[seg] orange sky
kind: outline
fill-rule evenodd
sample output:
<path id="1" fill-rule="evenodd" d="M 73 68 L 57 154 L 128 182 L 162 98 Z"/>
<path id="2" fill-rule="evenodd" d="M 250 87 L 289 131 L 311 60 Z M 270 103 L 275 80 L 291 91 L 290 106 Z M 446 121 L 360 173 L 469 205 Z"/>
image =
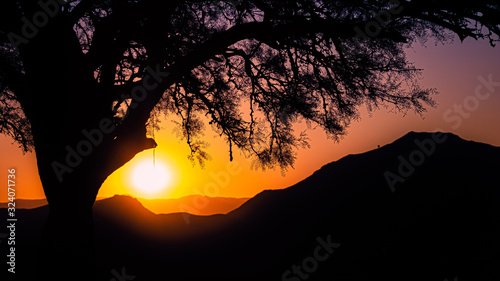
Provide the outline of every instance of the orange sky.
<path id="1" fill-rule="evenodd" d="M 409 131 L 433 131 L 437 128 L 457 134 L 466 139 L 478 141 L 500 146 L 500 86 L 490 87 L 491 93 L 486 99 L 480 100 L 475 97 L 475 93 L 479 86 L 479 93 L 486 95 L 489 89 L 481 85 L 479 76 L 500 83 L 500 46 L 493 48 L 485 41 L 466 40 L 462 45 L 458 40 L 454 44 L 445 46 L 428 44 L 427 48 L 416 46 L 408 51 L 409 58 L 418 67 L 424 69 L 421 82 L 422 87 L 436 87 L 440 93 L 435 99 L 439 103 L 437 108 L 430 108 L 423 119 L 410 112 L 406 117 L 400 114 L 390 113 L 390 108 L 378 110 L 370 118 L 363 108 L 361 121 L 352 124 L 346 137 L 339 143 L 327 140 L 323 132 L 317 130 L 309 133 L 311 149 L 299 150 L 295 167 L 282 176 L 279 169 L 268 171 L 252 170 L 250 161 L 235 152 L 231 169 L 228 170 L 229 159 L 227 146 L 209 130 L 206 134 L 206 141 L 212 143 L 208 151 L 212 157 L 203 170 L 198 166 L 193 167 L 187 158 L 189 150 L 186 144 L 179 141 L 172 132 L 171 122 L 167 120 L 162 122 L 162 131 L 156 133 L 156 139 L 159 145 L 156 151 L 156 159 L 168 166 L 173 177 L 169 187 L 154 197 L 159 198 L 180 197 L 192 194 L 202 194 L 210 196 L 251 197 L 265 189 L 285 188 L 305 178 L 325 164 L 338 159 L 348 154 L 360 153 L 391 142 Z M 0 167 L 6 180 L 8 168 L 16 168 L 17 182 L 17 198 L 34 199 L 44 198 L 43 190 L 37 173 L 35 155 L 31 153 L 24 155 L 11 140 L 4 136 L 0 136 L 0 150 L 1 154 Z M 146 151 L 138 155 L 129 163 L 111 175 L 103 185 L 98 196 L 107 197 L 117 194 L 129 194 L 133 196 L 147 196 L 131 185 L 130 174 L 134 167 L 142 161 L 152 161 L 152 151 Z M 7 196 L 6 189 L 0 193 L 0 201 L 5 203 Z M 461 114 L 454 111 L 457 105 L 465 109 Z M 213 179 L 216 174 L 220 179 Z"/>

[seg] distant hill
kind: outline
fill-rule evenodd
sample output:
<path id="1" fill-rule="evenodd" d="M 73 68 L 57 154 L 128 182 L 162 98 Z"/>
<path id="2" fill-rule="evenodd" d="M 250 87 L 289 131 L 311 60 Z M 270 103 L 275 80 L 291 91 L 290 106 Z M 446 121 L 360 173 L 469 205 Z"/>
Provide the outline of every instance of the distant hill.
<path id="1" fill-rule="evenodd" d="M 148 209 L 157 214 L 163 214 L 187 212 L 196 215 L 202 215 L 225 214 L 239 207 L 250 198 L 213 197 L 204 196 L 198 195 L 192 195 L 174 199 L 149 199 L 137 198 Z"/>
<path id="2" fill-rule="evenodd" d="M 128 274 L 136 276 L 135 280 L 280 280 L 284 281 L 319 280 L 359 281 L 363 280 L 410 281 L 479 280 L 500 280 L 500 185 L 500 147 L 464 140 L 453 134 L 447 134 L 438 139 L 434 134 L 411 132 L 392 143 L 366 153 L 350 155 L 324 166 L 306 179 L 286 189 L 264 191 L 226 215 L 197 216 L 181 213 L 157 215 L 146 209 L 137 199 L 125 196 L 117 196 L 96 202 L 94 210 L 99 280 L 109 280 L 114 277 L 110 272 L 125 267 Z M 47 207 L 18 211 L 19 226 L 16 230 L 19 257 L 25 257 L 26 261 L 19 264 L 17 276 L 28 279 L 30 273 L 36 279 L 36 272 L 30 271 L 30 261 L 40 235 Z M 6 212 L 0 210 L 0 220 L 6 220 Z M 4 263 L 6 253 L 0 252 L 0 262 Z"/>
<path id="3" fill-rule="evenodd" d="M 15 207 L 18 209 L 30 209 L 37 208 L 48 204 L 46 199 L 16 199 L 15 202 Z M 8 203 L 0 203 L 0 208 L 7 208 Z"/>
<path id="4" fill-rule="evenodd" d="M 212 197 L 198 195 L 192 195 L 173 199 L 150 199 L 138 198 L 139 201 L 148 209 L 157 214 L 162 214 L 188 212 L 194 215 L 202 215 L 225 214 L 237 208 L 247 201 L 249 198 L 214 197 Z M 30 200 L 24 199 L 16 199 L 15 203 L 17 209 L 32 209 L 47 205 L 47 200 L 45 199 Z M 7 208 L 7 203 L 0 203 L 0 208 Z M 106 198 L 99 198 L 97 201 L 102 200 Z"/>

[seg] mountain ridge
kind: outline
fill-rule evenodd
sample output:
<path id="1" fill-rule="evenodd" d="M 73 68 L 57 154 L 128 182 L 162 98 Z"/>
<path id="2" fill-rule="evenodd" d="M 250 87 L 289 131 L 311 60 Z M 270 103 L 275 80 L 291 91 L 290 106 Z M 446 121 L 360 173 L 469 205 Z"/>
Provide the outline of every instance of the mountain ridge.
<path id="1" fill-rule="evenodd" d="M 105 198 L 98 198 L 96 202 L 112 198 L 116 196 L 126 196 L 138 199 L 144 207 L 156 214 L 163 214 L 183 212 L 183 209 L 189 209 L 193 215 L 202 215 L 225 214 L 238 207 L 250 198 L 220 197 L 212 197 L 201 195 L 189 195 L 178 198 L 156 199 L 149 199 L 131 196 L 132 195 L 121 195 L 117 194 L 113 196 Z M 15 199 L 16 209 L 33 209 L 47 205 L 47 199 Z M 204 208 L 193 208 L 194 200 L 203 200 L 205 204 Z M 0 203 L 0 208 L 7 208 L 8 202 Z"/>
<path id="2" fill-rule="evenodd" d="M 305 265 L 320 239 L 341 245 L 324 262 L 318 263 L 314 271 L 308 272 L 309 280 L 336 280 L 345 281 L 374 279 L 419 281 L 423 280 L 440 281 L 458 276 L 458 280 L 499 280 L 500 258 L 494 254 L 500 252 L 500 225 L 500 189 L 498 185 L 500 165 L 500 147 L 464 140 L 453 134 L 444 134 L 446 141 L 431 145 L 434 134 L 411 132 L 391 143 L 367 152 L 350 155 L 325 165 L 304 180 L 284 189 L 263 191 L 226 215 L 196 216 L 183 213 L 156 215 L 140 206 L 140 201 L 124 197 L 115 197 L 95 205 L 94 211 L 99 271 L 104 280 L 109 280 L 110 269 L 125 266 L 142 280 L 160 280 L 166 266 L 171 280 L 199 280 L 209 276 L 215 280 L 303 280 L 293 272 L 286 276 L 287 270 Z M 33 210 L 21 210 L 19 217 L 26 222 L 24 227 L 41 229 L 40 213 Z M 392 188 L 384 175 L 388 171 L 405 179 Z M 410 163 L 415 160 L 412 173 L 404 174 L 397 170 L 406 162 Z M 21 229 L 17 230 L 20 238 L 36 232 Z M 425 155 L 418 162 L 411 155 Z M 421 149 L 420 143 L 426 143 L 427 153 Z"/>

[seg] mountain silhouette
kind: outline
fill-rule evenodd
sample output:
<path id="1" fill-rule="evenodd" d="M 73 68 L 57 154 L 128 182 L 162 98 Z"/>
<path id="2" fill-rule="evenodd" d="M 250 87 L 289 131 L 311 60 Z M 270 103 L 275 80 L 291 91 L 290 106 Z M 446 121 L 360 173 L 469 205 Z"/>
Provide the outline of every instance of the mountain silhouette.
<path id="1" fill-rule="evenodd" d="M 250 198 L 215 197 L 213 197 L 198 195 L 189 195 L 184 197 L 169 199 L 152 199 L 138 198 L 139 201 L 149 210 L 157 214 L 163 214 L 185 212 L 187 211 L 192 214 L 198 215 L 202 215 L 225 214 L 237 208 Z M 31 209 L 40 207 L 48 204 L 46 199 L 16 199 L 16 209 Z M 8 208 L 8 202 L 4 203 L 0 203 L 0 208 Z M 107 198 L 99 198 L 95 201 L 99 201 Z"/>
<path id="2" fill-rule="evenodd" d="M 16 199 L 16 208 L 19 209 L 30 209 L 37 208 L 48 204 L 46 199 Z M 8 202 L 4 203 L 0 203 L 0 208 L 8 208 Z"/>
<path id="3" fill-rule="evenodd" d="M 286 189 L 264 191 L 226 215 L 199 216 L 182 213 L 156 215 L 145 208 L 137 199 L 125 196 L 117 196 L 96 202 L 94 210 L 97 251 L 97 270 L 101 281 L 113 278 L 112 269 L 120 273 L 123 268 L 137 280 L 405 280 L 500 280 L 500 226 L 499 147 L 464 140 L 455 135 L 411 132 L 392 143 L 364 153 L 347 156 L 324 166 L 306 179 Z M 26 260 L 18 269 L 20 276 L 26 280 L 37 275 L 29 271 L 30 259 L 43 225 L 43 218 L 47 213 L 47 206 L 30 210 L 18 210 L 19 226 L 17 233 L 19 246 L 18 255 Z M 6 212 L 2 211 L 0 219 L 5 219 Z"/>
<path id="4" fill-rule="evenodd" d="M 186 212 L 197 215 L 202 215 L 225 214 L 237 208 L 250 198 L 215 197 L 213 197 L 198 195 L 190 195 L 179 198 L 169 199 L 148 199 L 138 198 L 141 203 L 148 209 L 157 214 L 164 214 Z"/>

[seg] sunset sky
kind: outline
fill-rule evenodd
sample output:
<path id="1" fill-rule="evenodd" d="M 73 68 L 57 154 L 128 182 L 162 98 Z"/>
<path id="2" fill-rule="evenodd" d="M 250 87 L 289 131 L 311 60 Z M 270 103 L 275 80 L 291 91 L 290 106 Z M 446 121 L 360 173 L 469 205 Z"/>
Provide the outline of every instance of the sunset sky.
<path id="1" fill-rule="evenodd" d="M 175 198 L 193 194 L 230 197 L 252 197 L 264 189 L 278 189 L 287 187 L 302 180 L 326 164 L 349 154 L 361 153 L 389 143 L 411 131 L 434 131 L 438 129 L 456 134 L 465 139 L 500 146 L 500 46 L 493 48 L 485 41 L 476 41 L 469 39 L 462 43 L 457 39 L 453 44 L 435 46 L 432 41 L 428 42 L 425 48 L 416 43 L 413 48 L 406 50 L 410 60 L 414 62 L 416 67 L 423 68 L 421 86 L 427 88 L 437 88 L 440 94 L 434 97 L 438 104 L 437 108 L 429 108 L 424 119 L 410 111 L 405 117 L 400 113 L 391 113 L 391 107 L 378 109 L 370 117 L 362 107 L 361 119 L 350 126 L 347 136 L 338 143 L 328 140 L 322 130 L 309 131 L 311 149 L 299 149 L 295 169 L 291 169 L 283 176 L 279 169 L 269 171 L 253 170 L 251 161 L 236 152 L 232 165 L 228 171 L 229 156 L 228 148 L 222 140 L 209 129 L 206 133 L 206 139 L 211 145 L 208 151 L 212 158 L 202 170 L 199 165 L 193 166 L 187 158 L 190 149 L 172 133 L 172 122 L 166 119 L 161 121 L 162 130 L 155 135 L 158 146 L 156 153 L 157 169 L 162 165 L 168 172 L 163 186 L 156 192 L 148 193 L 137 174 L 139 164 L 153 163 L 153 151 L 150 150 L 137 155 L 133 160 L 110 176 L 100 189 L 99 197 L 109 197 L 115 194 L 128 194 L 133 196 L 155 198 Z M 7 169 L 15 168 L 17 177 L 17 198 L 30 199 L 44 198 L 43 190 L 37 173 L 35 153 L 23 154 L 16 144 L 12 144 L 12 140 L 4 136 L 0 136 L 0 148 L 1 154 L 0 167 L 6 180 Z M 490 96 L 482 100 L 475 97 L 476 90 L 485 97 L 490 92 Z M 7 196 L 7 191 L 0 193 L 0 201 L 5 203 Z M 481 86 L 483 81 L 494 80 L 493 86 Z M 222 174 L 230 176 L 221 182 Z M 299 124 L 298 128 L 305 128 L 305 124 Z M 458 112 L 459 107 L 463 107 L 463 112 Z M 145 176 L 144 181 L 150 178 Z"/>

